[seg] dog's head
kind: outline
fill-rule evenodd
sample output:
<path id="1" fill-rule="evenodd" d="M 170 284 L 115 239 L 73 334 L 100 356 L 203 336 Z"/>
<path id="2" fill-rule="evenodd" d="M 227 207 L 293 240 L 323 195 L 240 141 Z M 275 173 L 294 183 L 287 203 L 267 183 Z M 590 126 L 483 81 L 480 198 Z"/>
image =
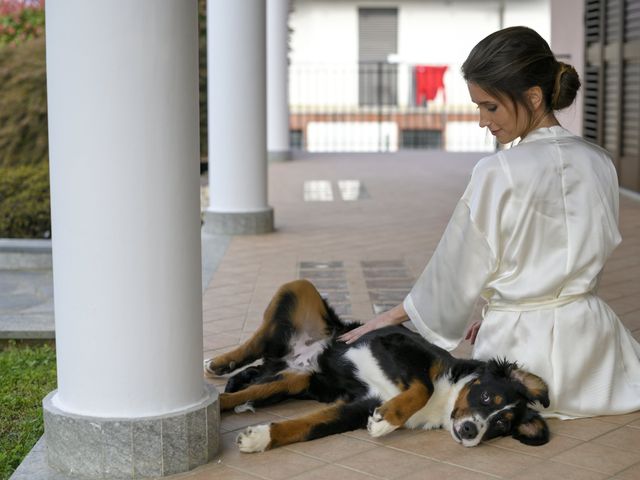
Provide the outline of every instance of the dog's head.
<path id="1" fill-rule="evenodd" d="M 467 447 L 476 446 L 482 441 L 497 437 L 510 435 L 521 442 L 530 445 L 542 445 L 549 441 L 549 431 L 545 420 L 534 410 L 528 406 L 538 401 L 545 407 L 549 406 L 548 388 L 545 382 L 539 377 L 520 369 L 517 364 L 501 360 L 491 360 L 478 370 L 478 376 L 463 387 L 460 391 L 451 414 L 451 433 L 455 440 Z"/>

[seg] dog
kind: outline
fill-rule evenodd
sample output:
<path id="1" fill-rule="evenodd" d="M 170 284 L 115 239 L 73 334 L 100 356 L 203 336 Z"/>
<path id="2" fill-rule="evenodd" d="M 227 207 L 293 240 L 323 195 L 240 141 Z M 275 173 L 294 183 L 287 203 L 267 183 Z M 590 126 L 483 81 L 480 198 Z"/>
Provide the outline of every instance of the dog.
<path id="1" fill-rule="evenodd" d="M 342 321 L 308 280 L 297 280 L 281 286 L 267 307 L 262 324 L 249 340 L 231 351 L 204 362 L 206 376 L 225 375 L 261 359 L 263 363 L 245 368 L 230 377 L 219 399 L 221 410 L 243 411 L 293 398 L 317 400 L 331 405 L 303 417 L 250 427 L 238 436 L 237 443 L 241 452 L 261 452 L 272 448 L 366 427 L 373 437 L 383 436 L 401 427 L 428 429 L 444 428 L 449 430 L 454 440 L 468 448 L 492 438 L 509 435 L 527 445 L 542 445 L 549 441 L 549 431 L 546 422 L 531 406 L 537 402 L 546 408 L 549 404 L 548 387 L 540 377 L 522 370 L 516 363 L 495 359 L 486 362 L 456 358 L 403 326 L 386 327 L 367 333 L 351 344 L 338 341 L 339 336 L 361 324 Z"/>

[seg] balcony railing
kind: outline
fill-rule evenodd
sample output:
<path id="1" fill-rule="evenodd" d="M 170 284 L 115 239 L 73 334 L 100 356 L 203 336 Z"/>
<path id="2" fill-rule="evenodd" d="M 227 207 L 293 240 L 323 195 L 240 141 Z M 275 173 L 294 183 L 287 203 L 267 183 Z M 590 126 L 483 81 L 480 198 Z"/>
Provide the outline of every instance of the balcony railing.
<path id="1" fill-rule="evenodd" d="M 475 105 L 470 102 L 466 87 L 459 74 L 457 66 L 435 66 L 380 62 L 367 62 L 353 65 L 297 64 L 290 66 L 289 77 L 291 148 L 319 152 L 388 152 L 403 149 L 439 149 L 449 151 L 495 151 L 495 141 L 485 130 L 478 128 L 479 117 Z"/>

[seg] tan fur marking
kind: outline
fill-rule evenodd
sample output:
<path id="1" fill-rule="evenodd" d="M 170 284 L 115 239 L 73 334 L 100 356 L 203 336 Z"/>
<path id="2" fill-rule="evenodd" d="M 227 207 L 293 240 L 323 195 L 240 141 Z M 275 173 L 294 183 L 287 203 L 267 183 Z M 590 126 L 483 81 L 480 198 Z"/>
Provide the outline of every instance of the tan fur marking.
<path id="1" fill-rule="evenodd" d="M 307 280 L 301 279 L 288 284 L 290 291 L 297 297 L 296 308 L 291 320 L 297 331 L 305 331 L 314 339 L 318 340 L 328 336 L 327 326 L 324 319 L 327 314 L 327 310 L 321 296 L 313 284 Z"/>
<path id="2" fill-rule="evenodd" d="M 460 391 L 457 398 L 454 406 L 454 410 L 456 418 L 460 418 L 466 416 L 470 414 L 470 407 L 468 401 L 468 395 L 470 391 L 470 385 L 465 385 Z"/>
<path id="3" fill-rule="evenodd" d="M 519 369 L 518 369 L 511 372 L 511 377 L 520 382 L 525 386 L 534 397 L 538 397 L 542 396 L 548 392 L 548 388 L 544 380 L 536 375 Z"/>
<path id="4" fill-rule="evenodd" d="M 306 280 L 297 280 L 285 284 L 280 287 L 265 310 L 262 323 L 257 331 L 243 344 L 231 351 L 215 357 L 212 361 L 211 368 L 215 370 L 233 365 L 232 370 L 248 364 L 262 357 L 265 340 L 271 335 L 276 327 L 274 317 L 279 305 L 286 294 L 292 294 L 296 297 L 295 308 L 291 313 L 290 321 L 298 332 L 305 332 L 314 340 L 325 339 L 328 335 L 327 327 L 324 318 L 327 312 L 321 296 L 313 284 Z M 205 371 L 206 376 L 213 376 L 213 372 Z"/>
<path id="5" fill-rule="evenodd" d="M 445 369 L 443 362 L 439 360 L 435 360 L 437 361 L 434 361 L 429 370 L 429 378 L 433 381 L 434 381 L 438 378 L 444 373 Z"/>
<path id="6" fill-rule="evenodd" d="M 255 384 L 237 392 L 229 393 L 222 393 L 220 396 L 220 406 L 221 410 L 228 410 L 249 401 L 268 398 L 279 393 L 297 394 L 302 392 L 309 386 L 310 374 L 285 372 L 282 379 L 273 382 L 262 384 Z"/>
<path id="7" fill-rule="evenodd" d="M 281 422 L 273 423 L 270 428 L 271 441 L 268 448 L 272 448 L 298 442 L 307 440 L 311 430 L 318 425 L 331 422 L 337 419 L 342 402 L 339 402 L 326 408 L 302 417 Z"/>
<path id="8" fill-rule="evenodd" d="M 430 394 L 426 386 L 420 381 L 414 380 L 407 389 L 386 402 L 379 407 L 378 411 L 389 424 L 396 426 L 404 425 L 408 419 L 428 402 Z"/>
<path id="9" fill-rule="evenodd" d="M 498 405 L 502 405 L 504 401 L 503 397 L 500 395 L 495 395 L 494 399 L 493 399 L 495 404 Z"/>
<path id="10" fill-rule="evenodd" d="M 523 435 L 531 438 L 537 436 L 543 429 L 544 431 L 544 426 L 541 420 L 536 418 L 529 422 L 518 426 L 518 432 Z"/>

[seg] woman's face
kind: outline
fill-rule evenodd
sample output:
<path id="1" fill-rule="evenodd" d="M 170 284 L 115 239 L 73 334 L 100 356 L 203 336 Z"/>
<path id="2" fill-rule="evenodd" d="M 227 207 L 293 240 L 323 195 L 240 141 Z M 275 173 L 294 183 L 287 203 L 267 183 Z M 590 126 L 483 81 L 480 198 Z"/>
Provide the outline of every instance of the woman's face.
<path id="1" fill-rule="evenodd" d="M 494 97 L 472 82 L 467 83 L 472 102 L 478 105 L 480 116 L 479 126 L 482 128 L 487 127 L 501 144 L 509 143 L 524 134 L 527 127 L 526 121 L 528 112 L 520 105 L 516 104 L 515 108 L 509 100 L 505 102 L 498 98 Z"/>

